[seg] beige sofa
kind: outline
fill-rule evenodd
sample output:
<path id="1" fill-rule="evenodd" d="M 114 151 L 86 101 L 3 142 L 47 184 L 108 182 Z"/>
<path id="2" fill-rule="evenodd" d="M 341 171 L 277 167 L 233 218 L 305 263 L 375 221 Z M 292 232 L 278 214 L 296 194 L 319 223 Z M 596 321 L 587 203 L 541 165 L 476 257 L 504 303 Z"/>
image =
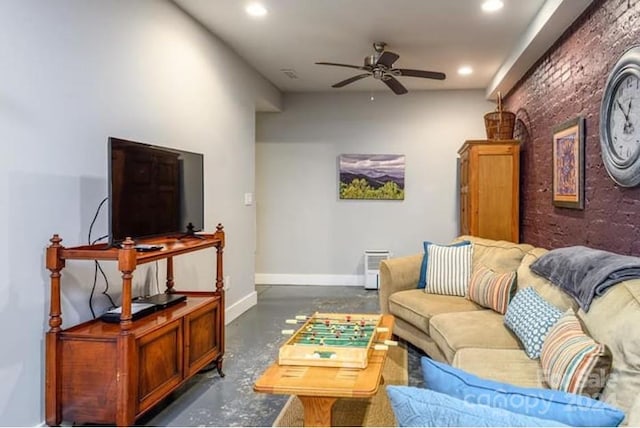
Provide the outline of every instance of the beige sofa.
<path id="1" fill-rule="evenodd" d="M 384 260 L 380 267 L 380 288 L 379 293 L 381 312 L 393 314 L 396 318 L 394 333 L 418 347 L 435 360 L 447 363 L 485 378 L 528 387 L 547 387 L 541 376 L 540 362 L 527 357 L 519 340 L 503 323 L 503 315 L 482 307 L 463 297 L 429 294 L 417 287 L 422 259 L 422 254 Z M 602 393 L 601 399 L 623 410 L 627 415 L 624 424 L 636 426 L 640 423 L 640 396 L 640 280 L 625 281 L 610 288 L 605 295 L 594 299 L 588 313 L 581 310 L 572 298 L 556 286 L 532 272 L 528 267 L 548 250 L 527 245 L 462 236 L 455 241 L 468 240 L 473 243 L 473 265 L 480 263 L 498 272 L 517 271 L 517 289 L 533 286 L 543 298 L 563 310 L 574 308 L 594 339 L 609 346 L 613 357 L 612 373 Z"/>

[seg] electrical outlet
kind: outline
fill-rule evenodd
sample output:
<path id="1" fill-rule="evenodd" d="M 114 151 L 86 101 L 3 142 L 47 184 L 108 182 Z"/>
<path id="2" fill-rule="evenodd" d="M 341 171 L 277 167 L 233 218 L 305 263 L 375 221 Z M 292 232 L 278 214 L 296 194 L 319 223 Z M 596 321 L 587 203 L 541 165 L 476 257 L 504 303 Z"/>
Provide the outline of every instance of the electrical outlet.
<path id="1" fill-rule="evenodd" d="M 231 287 L 231 279 L 230 275 L 228 275 L 224 277 L 224 289 L 228 291 Z"/>

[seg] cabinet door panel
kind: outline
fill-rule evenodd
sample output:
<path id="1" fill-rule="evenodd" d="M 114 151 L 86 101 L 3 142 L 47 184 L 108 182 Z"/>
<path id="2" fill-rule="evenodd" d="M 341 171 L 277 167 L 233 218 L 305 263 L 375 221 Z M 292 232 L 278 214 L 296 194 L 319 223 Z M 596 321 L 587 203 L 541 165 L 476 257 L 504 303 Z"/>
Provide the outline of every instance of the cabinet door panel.
<path id="1" fill-rule="evenodd" d="M 485 237 L 512 240 L 512 211 L 514 191 L 512 177 L 514 173 L 512 155 L 490 155 L 488 156 L 479 156 L 478 168 L 479 180 L 482 184 L 478 189 L 478 235 Z"/>
<path id="2" fill-rule="evenodd" d="M 61 369 L 62 379 L 62 385 L 60 393 L 63 420 L 78 423 L 90 422 L 107 424 L 115 422 L 117 386 L 116 375 L 117 352 L 115 340 L 65 338 L 61 342 L 62 365 Z"/>
<path id="3" fill-rule="evenodd" d="M 160 399 L 171 389 L 180 383 L 183 378 L 182 370 L 183 362 L 183 332 L 180 320 L 176 320 L 152 333 L 141 337 L 137 342 L 138 364 L 138 410 L 142 411 Z"/>
<path id="4" fill-rule="evenodd" d="M 208 364 L 216 358 L 220 352 L 220 339 L 217 328 L 220 319 L 219 314 L 220 308 L 219 301 L 215 301 L 198 311 L 188 315 L 185 319 L 185 334 L 186 338 L 185 355 L 185 368 L 186 376 L 190 376 Z"/>

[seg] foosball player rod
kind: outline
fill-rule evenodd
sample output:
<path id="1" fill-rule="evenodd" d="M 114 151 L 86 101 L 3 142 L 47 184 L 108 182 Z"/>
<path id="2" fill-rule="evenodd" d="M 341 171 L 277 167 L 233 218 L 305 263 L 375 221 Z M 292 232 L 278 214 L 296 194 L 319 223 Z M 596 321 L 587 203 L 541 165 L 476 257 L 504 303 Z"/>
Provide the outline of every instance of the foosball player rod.
<path id="1" fill-rule="evenodd" d="M 292 335 L 296 332 L 295 331 L 294 329 L 285 329 L 281 331 L 281 334 L 286 335 Z M 380 327 L 375 330 L 379 333 L 385 333 L 389 331 L 389 329 L 385 327 Z M 396 344 L 397 346 L 397 341 Z M 396 345 L 391 345 L 394 346 Z"/>
<path id="2" fill-rule="evenodd" d="M 363 321 L 368 322 L 378 322 L 374 319 L 357 319 L 355 320 L 350 317 L 341 318 L 335 317 L 320 317 L 316 319 L 319 323 L 327 320 L 334 321 L 352 323 L 358 322 L 359 323 Z M 295 318 L 295 323 L 304 322 L 308 320 L 313 318 L 313 316 L 305 315 L 296 315 Z M 288 323 L 293 320 L 287 320 L 287 324 Z"/>
<path id="3" fill-rule="evenodd" d="M 303 320 L 302 320 L 297 317 L 295 318 L 297 319 L 289 319 L 285 320 L 285 323 L 288 324 L 294 324 L 292 325 L 303 323 Z M 376 330 L 379 333 L 384 333 L 389 332 L 389 329 L 386 327 L 377 327 Z M 370 326 L 369 324 L 367 327 Z"/>
<path id="4" fill-rule="evenodd" d="M 374 350 L 386 350 L 390 346 L 397 346 L 399 342 L 392 340 L 386 340 L 374 343 Z M 293 335 L 296 331 L 292 329 L 286 329 L 281 331 L 281 334 L 286 335 Z M 352 339 L 347 338 L 324 337 L 320 338 L 325 338 L 333 340 L 341 340 L 348 341 Z"/>
<path id="5" fill-rule="evenodd" d="M 374 350 L 387 350 L 391 346 L 397 346 L 399 342 L 391 340 L 386 340 L 383 342 L 379 343 L 375 343 L 373 347 Z"/>

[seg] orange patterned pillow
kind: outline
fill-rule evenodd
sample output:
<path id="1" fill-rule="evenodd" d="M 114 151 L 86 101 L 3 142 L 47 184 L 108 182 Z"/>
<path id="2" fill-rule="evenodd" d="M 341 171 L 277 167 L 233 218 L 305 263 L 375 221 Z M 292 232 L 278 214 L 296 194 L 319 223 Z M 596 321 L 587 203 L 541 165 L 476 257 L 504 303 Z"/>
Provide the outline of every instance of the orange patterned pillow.
<path id="1" fill-rule="evenodd" d="M 516 272 L 498 273 L 484 266 L 480 265 L 474 269 L 470 281 L 468 291 L 467 298 L 484 307 L 490 308 L 502 314 L 506 313 L 508 304 L 515 291 L 516 281 Z"/>

